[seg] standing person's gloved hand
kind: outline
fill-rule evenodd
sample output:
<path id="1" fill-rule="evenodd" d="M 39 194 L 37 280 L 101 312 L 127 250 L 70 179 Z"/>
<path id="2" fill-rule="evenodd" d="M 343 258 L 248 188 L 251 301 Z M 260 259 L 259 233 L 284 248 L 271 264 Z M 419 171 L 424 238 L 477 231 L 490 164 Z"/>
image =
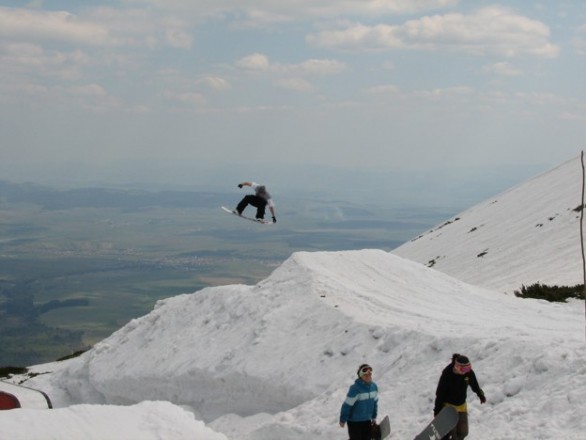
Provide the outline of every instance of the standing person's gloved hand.
<path id="1" fill-rule="evenodd" d="M 243 188 L 243 184 L 241 183 L 237 185 L 239 188 Z"/>
<path id="2" fill-rule="evenodd" d="M 275 216 L 272 216 L 272 219 L 273 223 L 276 223 L 277 221 Z"/>
<path id="3" fill-rule="evenodd" d="M 483 404 L 486 402 L 486 396 L 485 398 L 484 394 L 482 394 L 478 396 L 482 405 Z"/>

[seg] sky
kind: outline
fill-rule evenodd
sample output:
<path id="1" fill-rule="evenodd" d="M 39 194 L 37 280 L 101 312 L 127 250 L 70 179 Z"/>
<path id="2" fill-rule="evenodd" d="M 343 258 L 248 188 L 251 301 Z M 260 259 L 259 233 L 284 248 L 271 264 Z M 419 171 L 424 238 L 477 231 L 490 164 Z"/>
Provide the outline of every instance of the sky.
<path id="1" fill-rule="evenodd" d="M 574 1 L 553 2 L 520 0 L 504 2 L 443 0 L 247 1 L 134 0 L 112 1 L 0 1 L 0 178 L 38 181 L 198 183 L 255 180 L 278 185 L 311 173 L 364 181 L 372 174 L 420 181 L 446 179 L 469 181 L 486 173 L 492 181 L 505 180 L 504 189 L 515 175 L 519 181 L 580 154 L 586 133 L 586 3 Z"/>

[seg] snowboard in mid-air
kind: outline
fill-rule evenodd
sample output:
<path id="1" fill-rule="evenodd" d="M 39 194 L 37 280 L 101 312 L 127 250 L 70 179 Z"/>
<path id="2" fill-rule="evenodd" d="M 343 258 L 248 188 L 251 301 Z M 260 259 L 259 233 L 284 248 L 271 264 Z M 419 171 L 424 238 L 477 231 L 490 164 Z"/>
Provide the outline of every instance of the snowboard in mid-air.
<path id="1" fill-rule="evenodd" d="M 268 225 L 273 223 L 269 221 L 262 219 L 256 219 L 242 215 L 238 214 L 237 212 L 226 207 L 222 206 L 221 209 L 236 216 L 253 222 Z"/>
<path id="2" fill-rule="evenodd" d="M 420 434 L 416 436 L 414 440 L 439 440 L 451 431 L 455 427 L 458 422 L 459 416 L 457 410 L 451 406 L 445 406 L 433 420 Z"/>

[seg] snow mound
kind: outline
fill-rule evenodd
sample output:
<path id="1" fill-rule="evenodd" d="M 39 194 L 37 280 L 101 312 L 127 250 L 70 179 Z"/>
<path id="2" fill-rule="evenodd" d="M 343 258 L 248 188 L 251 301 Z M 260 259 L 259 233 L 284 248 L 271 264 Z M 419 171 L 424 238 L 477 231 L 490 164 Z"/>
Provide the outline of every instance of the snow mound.
<path id="1" fill-rule="evenodd" d="M 6 411 L 0 411 L 0 422 L 3 438 L 14 440 L 74 440 L 78 439 L 93 440 L 123 439 L 128 440 L 227 440 L 227 436 L 215 432 L 205 427 L 203 423 L 194 419 L 193 414 L 168 402 L 150 402 L 146 401 L 132 406 L 78 405 L 52 410 L 43 410 L 25 409 Z"/>
<path id="2" fill-rule="evenodd" d="M 476 439 L 521 438 L 518 432 L 533 432 L 537 425 L 544 438 L 569 437 L 586 429 L 582 415 L 586 406 L 582 303 L 554 304 L 512 297 L 464 283 L 423 265 L 380 250 L 338 252 L 295 253 L 265 280 L 254 286 L 235 285 L 212 288 L 160 301 L 149 315 L 134 320 L 82 356 L 53 372 L 30 380 L 35 387 L 49 391 L 56 406 L 86 403 L 128 405 L 147 400 L 166 400 L 189 409 L 208 426 L 235 440 L 294 440 L 306 438 L 337 439 L 344 434 L 336 424 L 339 409 L 359 363 L 368 362 L 375 367 L 375 379 L 381 390 L 380 414 L 390 414 L 394 432 L 400 438 L 412 437 L 429 420 L 437 378 L 454 351 L 469 355 L 490 402 L 481 408 L 477 401 L 470 399 L 472 432 Z"/>

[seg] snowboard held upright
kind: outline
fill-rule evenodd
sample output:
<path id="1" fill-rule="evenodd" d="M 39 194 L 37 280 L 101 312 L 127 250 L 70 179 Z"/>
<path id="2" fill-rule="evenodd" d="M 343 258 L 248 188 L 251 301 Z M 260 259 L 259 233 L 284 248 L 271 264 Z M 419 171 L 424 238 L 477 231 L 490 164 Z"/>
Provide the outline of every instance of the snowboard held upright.
<path id="1" fill-rule="evenodd" d="M 414 440 L 439 440 L 451 431 L 457 425 L 459 417 L 457 410 L 451 406 L 445 406 L 433 420 L 421 433 L 416 436 Z"/>
<path id="2" fill-rule="evenodd" d="M 385 416 L 381 422 L 379 426 L 380 428 L 380 440 L 384 440 L 390 436 L 391 432 L 390 422 L 388 416 Z"/>
<path id="3" fill-rule="evenodd" d="M 371 425 L 371 434 L 370 436 L 371 440 L 385 440 L 390 436 L 391 430 L 389 418 L 388 416 L 385 416 L 379 424 L 373 423 Z"/>

